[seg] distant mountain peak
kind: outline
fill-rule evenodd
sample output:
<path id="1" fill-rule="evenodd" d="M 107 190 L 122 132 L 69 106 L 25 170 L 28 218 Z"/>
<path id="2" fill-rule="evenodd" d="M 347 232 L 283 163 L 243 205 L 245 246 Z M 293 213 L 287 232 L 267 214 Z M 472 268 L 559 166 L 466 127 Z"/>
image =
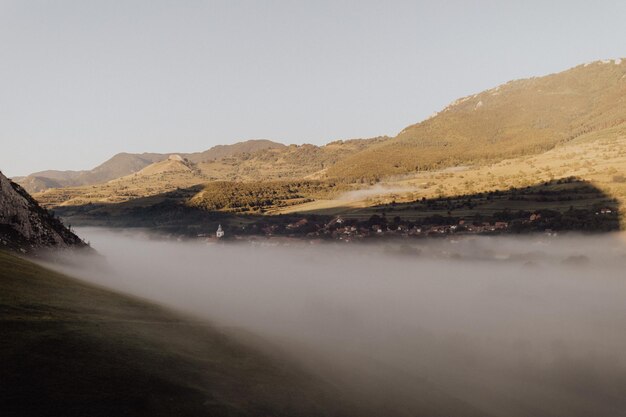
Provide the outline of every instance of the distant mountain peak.
<path id="1" fill-rule="evenodd" d="M 251 139 L 228 145 L 216 145 L 205 151 L 192 153 L 134 153 L 122 152 L 118 153 L 103 163 L 90 170 L 78 171 L 65 171 L 51 170 L 38 172 L 17 179 L 20 185 L 30 193 L 41 192 L 51 188 L 61 188 L 100 184 L 136 173 L 156 163 L 168 160 L 176 160 L 180 158 L 179 162 L 184 162 L 188 167 L 192 168 L 190 164 L 230 157 L 240 154 L 249 154 L 264 150 L 285 148 L 286 145 L 266 139 Z"/>

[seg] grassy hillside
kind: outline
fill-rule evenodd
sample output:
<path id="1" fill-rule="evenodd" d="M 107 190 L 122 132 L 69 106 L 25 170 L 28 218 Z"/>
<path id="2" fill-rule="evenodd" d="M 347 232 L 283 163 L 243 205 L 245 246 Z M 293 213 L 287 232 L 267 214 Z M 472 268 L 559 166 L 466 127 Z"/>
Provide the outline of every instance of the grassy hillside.
<path id="1" fill-rule="evenodd" d="M 239 182 L 256 182 L 260 180 L 269 182 L 324 178 L 324 172 L 326 168 L 346 157 L 383 141 L 383 138 L 361 140 L 337 141 L 322 147 L 309 145 L 273 147 L 262 141 L 264 148 L 252 153 L 239 153 L 195 163 L 198 158 L 185 154 L 180 154 L 187 162 L 168 159 L 146 166 L 138 172 L 97 185 L 51 189 L 36 194 L 36 198 L 46 207 L 51 207 L 97 203 L 118 203 L 136 198 L 147 197 L 214 181 Z"/>
<path id="2" fill-rule="evenodd" d="M 2 370 L 2 387 L 0 391 L 0 407 L 3 416 L 235 416 L 301 416 L 350 414 L 330 387 L 283 363 L 243 346 L 232 337 L 214 328 L 143 301 L 91 286 L 45 269 L 32 263 L 0 251 L 0 308 L 2 312 L 0 331 L 0 366 Z"/>
<path id="3" fill-rule="evenodd" d="M 498 162 L 420 172 L 382 181 L 378 186 L 358 193 L 344 195 L 342 199 L 322 199 L 296 206 L 283 207 L 272 213 L 285 214 L 298 212 L 334 215 L 341 214 L 349 217 L 366 218 L 373 214 L 380 214 L 381 208 L 386 206 L 396 216 L 408 219 L 422 218 L 433 215 L 467 215 L 480 214 L 489 215 L 499 210 L 553 209 L 566 212 L 570 207 L 591 209 L 597 204 L 620 207 L 626 205 L 626 123 L 616 127 L 586 134 L 541 154 L 509 158 Z M 574 177 L 596 189 L 594 197 L 576 193 L 563 195 L 560 201 L 539 200 L 510 198 L 518 190 L 564 179 Z M 474 200 L 472 209 L 468 210 L 468 206 L 457 207 L 459 202 L 464 203 L 468 197 L 495 192 L 501 193 L 500 197 L 487 201 L 483 198 Z M 550 185 L 546 191 L 574 187 L 576 183 Z M 427 207 L 417 203 L 423 199 L 443 202 Z"/>
<path id="4" fill-rule="evenodd" d="M 431 118 L 406 128 L 396 137 L 358 153 L 331 167 L 328 171 L 329 177 L 349 181 L 377 181 L 386 177 L 451 166 L 481 163 L 524 155 L 536 154 L 552 149 L 555 145 L 572 140 L 584 134 L 614 127 L 626 121 L 626 59 L 581 65 L 563 72 L 542 77 L 513 81 L 490 90 L 458 100 Z"/>
<path id="5" fill-rule="evenodd" d="M 318 198 L 326 198 L 334 196 L 341 192 L 347 190 L 342 186 L 331 182 L 315 181 L 273 181 L 269 182 L 249 183 L 225 182 L 211 182 L 185 202 L 189 206 L 209 211 L 256 212 L 274 208 L 302 204 Z"/>
<path id="6" fill-rule="evenodd" d="M 137 171 L 153 163 L 167 158 L 166 154 L 145 153 L 141 154 L 119 153 L 114 156 L 100 165 L 91 170 L 77 171 L 63 171 L 51 170 L 34 173 L 26 177 L 20 178 L 17 181 L 30 193 L 42 191 L 49 188 L 65 187 L 96 184 L 108 181 Z"/>
<path id="7" fill-rule="evenodd" d="M 149 153 L 136 154 L 130 153 L 119 153 L 93 169 L 81 171 L 63 171 L 51 170 L 34 173 L 28 176 L 15 178 L 15 181 L 19 183 L 30 193 L 40 192 L 54 188 L 87 186 L 103 183 L 136 173 L 152 164 L 167 160 L 171 154 Z M 219 145 L 202 152 L 179 154 L 193 163 L 204 162 L 229 157 L 234 155 L 251 153 L 266 149 L 277 148 L 284 148 L 284 145 L 267 140 L 251 140 L 229 145 Z"/>
<path id="8" fill-rule="evenodd" d="M 261 179 L 267 181 L 290 179 L 323 178 L 327 169 L 351 155 L 355 154 L 376 144 L 384 142 L 387 138 L 382 137 L 369 139 L 356 139 L 344 141 L 335 141 L 323 146 L 319 146 L 307 144 L 301 145 L 292 145 L 282 148 L 270 148 L 250 154 L 241 154 L 215 161 L 199 164 L 199 168 L 207 177 L 217 180 L 244 181 L 257 181 Z"/>
<path id="9" fill-rule="evenodd" d="M 61 181 L 52 179 L 47 177 L 35 175 L 29 175 L 31 176 L 14 178 L 14 181 L 18 183 L 25 189 L 30 193 L 35 193 L 39 192 L 44 191 L 51 188 L 60 188 L 68 184 L 62 180 Z"/>
<path id="10" fill-rule="evenodd" d="M 69 187 L 47 190 L 33 195 L 44 206 L 50 208 L 71 205 L 85 205 L 95 203 L 118 203 L 140 198 L 157 195 L 208 182 L 209 178 L 196 170 L 176 162 L 171 162 L 166 160 L 149 166 L 142 171 L 101 184 L 77 187 Z"/>
<path id="11" fill-rule="evenodd" d="M 329 181 L 281 181 L 250 183 L 226 182 L 219 181 L 145 198 L 139 198 L 120 204 L 96 204 L 77 207 L 66 205 L 59 213 L 77 223 L 105 225 L 121 224 L 127 226 L 135 224 L 150 227 L 154 224 L 170 224 L 170 218 L 181 217 L 186 220 L 175 222 L 178 227 L 196 225 L 200 230 L 204 224 L 227 223 L 224 218 L 212 218 L 218 212 L 284 214 L 294 215 L 298 213 L 334 215 L 363 219 L 382 212 L 410 221 L 435 215 L 470 216 L 479 214 L 489 216 L 498 211 L 507 210 L 511 211 L 549 209 L 565 212 L 572 206 L 577 209 L 593 210 L 598 205 L 618 208 L 626 203 L 626 123 L 616 127 L 586 134 L 541 154 L 505 159 L 498 162 L 420 172 L 382 181 L 374 187 L 365 187 Z M 595 190 L 591 196 L 584 193 L 566 192 L 556 199 L 542 195 L 564 188 L 558 181 L 573 177 Z M 517 198 L 518 191 L 530 187 L 539 187 L 541 194 Z M 244 215 L 232 220 L 237 224 L 247 223 Z M 201 210 L 189 212 L 184 210 L 185 203 Z M 497 198 L 487 199 L 485 193 L 499 193 Z M 464 204 L 468 199 L 472 200 L 471 208 Z M 545 189 L 542 184 L 556 182 Z M 424 198 L 431 204 L 420 204 Z"/>
<path id="12" fill-rule="evenodd" d="M 195 163 L 205 162 L 220 159 L 239 154 L 249 154 L 267 149 L 281 149 L 286 147 L 286 145 L 265 139 L 253 139 L 229 145 L 218 145 L 202 152 L 183 154 L 184 157 Z"/>

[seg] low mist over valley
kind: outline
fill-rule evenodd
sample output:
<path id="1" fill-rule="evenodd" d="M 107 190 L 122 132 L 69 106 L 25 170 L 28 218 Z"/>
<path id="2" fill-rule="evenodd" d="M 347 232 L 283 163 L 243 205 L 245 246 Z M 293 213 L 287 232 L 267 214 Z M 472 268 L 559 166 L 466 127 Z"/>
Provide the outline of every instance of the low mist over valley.
<path id="1" fill-rule="evenodd" d="M 626 242 L 622 234 L 593 237 L 532 237 L 524 238 L 486 237 L 351 247 L 333 245 L 311 246 L 306 244 L 285 246 L 241 244 L 228 245 L 175 242 L 145 233 L 92 229 L 80 231 L 107 260 L 72 257 L 73 267 L 51 266 L 91 282 L 154 300 L 228 328 L 240 328 L 258 335 L 312 372 L 337 383 L 343 392 L 378 410 L 391 400 L 391 415 L 446 415 L 442 410 L 451 410 L 456 416 L 469 414 L 503 416 L 551 415 L 585 416 L 590 414 L 617 415 L 626 405 L 622 390 L 626 383 L 626 337 L 621 330 L 626 326 L 626 284 L 622 272 L 626 262 Z"/>

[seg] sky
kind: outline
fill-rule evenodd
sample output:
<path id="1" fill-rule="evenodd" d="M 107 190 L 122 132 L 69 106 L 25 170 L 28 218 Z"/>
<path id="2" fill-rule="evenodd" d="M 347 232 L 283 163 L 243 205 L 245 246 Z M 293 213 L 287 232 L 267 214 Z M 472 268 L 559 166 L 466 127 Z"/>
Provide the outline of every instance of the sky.
<path id="1" fill-rule="evenodd" d="M 410 124 L 419 122 L 457 98 L 485 90 L 510 80 L 557 72 L 582 63 L 602 59 L 626 57 L 626 2 L 622 0 L 514 1 L 355 1 L 127 0 L 123 1 L 55 0 L 0 0 L 0 170 L 12 177 L 46 169 L 90 169 L 119 152 L 192 152 L 247 139 L 264 138 L 282 142 L 323 144 L 334 140 L 394 135 Z"/>

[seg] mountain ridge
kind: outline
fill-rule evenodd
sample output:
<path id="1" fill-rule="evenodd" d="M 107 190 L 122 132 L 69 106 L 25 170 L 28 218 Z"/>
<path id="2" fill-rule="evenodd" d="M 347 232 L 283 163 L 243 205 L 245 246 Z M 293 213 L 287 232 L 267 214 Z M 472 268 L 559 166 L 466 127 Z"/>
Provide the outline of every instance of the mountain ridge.
<path id="1" fill-rule="evenodd" d="M 29 193 L 41 192 L 51 188 L 58 188 L 91 185 L 100 184 L 135 173 L 151 165 L 165 160 L 172 155 L 179 155 L 193 162 L 202 162 L 230 156 L 239 153 L 255 152 L 262 149 L 286 147 L 286 145 L 263 139 L 253 139 L 229 145 L 218 145 L 201 152 L 189 153 L 174 152 L 170 153 L 135 153 L 121 152 L 116 154 L 91 170 L 74 171 L 70 170 L 48 170 L 36 172 L 22 177 L 15 177 L 14 180 L 25 188 Z"/>
<path id="2" fill-rule="evenodd" d="M 253 143 L 254 151 L 220 154 L 222 147 L 211 147 L 220 158 L 209 159 L 207 153 L 180 154 L 181 158 L 189 159 L 197 169 L 162 169 L 159 162 L 139 175 L 134 173 L 107 183 L 91 187 L 69 187 L 49 190 L 35 196 L 47 206 L 79 205 L 91 202 L 113 203 L 160 194 L 217 181 L 236 182 L 291 181 L 311 180 L 347 184 L 352 187 L 367 186 L 383 181 L 456 167 L 484 166 L 508 159 L 515 160 L 525 156 L 538 155 L 587 135 L 598 139 L 616 138 L 626 120 L 626 60 L 610 60 L 582 64 L 564 71 L 543 76 L 510 81 L 479 93 L 457 99 L 430 118 L 407 127 L 394 137 L 383 137 L 330 142 L 325 145 L 284 145 L 262 140 Z M 242 144 L 231 145 L 241 150 Z"/>

